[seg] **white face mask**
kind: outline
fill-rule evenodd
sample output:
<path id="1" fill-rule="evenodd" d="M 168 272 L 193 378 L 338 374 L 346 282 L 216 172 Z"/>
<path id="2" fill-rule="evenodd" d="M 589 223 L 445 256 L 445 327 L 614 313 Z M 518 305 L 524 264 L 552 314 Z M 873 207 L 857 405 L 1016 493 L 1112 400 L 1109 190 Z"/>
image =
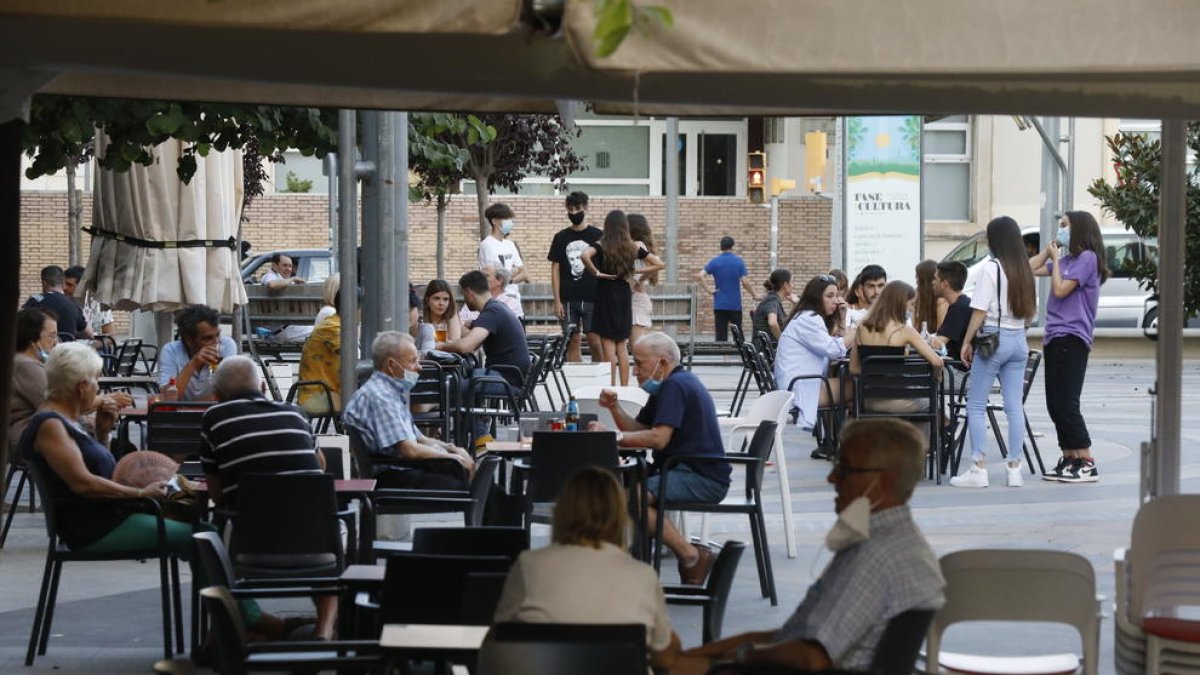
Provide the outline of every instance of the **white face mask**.
<path id="1" fill-rule="evenodd" d="M 501 221 L 500 228 L 499 228 L 502 234 L 506 235 L 510 234 L 514 226 L 514 221 L 510 219 L 506 219 Z"/>
<path id="2" fill-rule="evenodd" d="M 870 536 L 870 515 L 873 504 L 865 493 L 853 500 L 839 513 L 837 520 L 826 536 L 825 546 L 835 553 L 850 548 L 868 540 Z"/>

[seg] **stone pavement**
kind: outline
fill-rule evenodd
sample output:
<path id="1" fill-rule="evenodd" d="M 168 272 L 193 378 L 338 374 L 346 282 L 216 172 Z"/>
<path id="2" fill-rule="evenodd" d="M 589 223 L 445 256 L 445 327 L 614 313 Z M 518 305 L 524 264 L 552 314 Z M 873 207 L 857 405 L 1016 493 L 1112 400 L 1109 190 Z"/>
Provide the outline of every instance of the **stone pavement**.
<path id="1" fill-rule="evenodd" d="M 912 500 L 916 519 L 939 555 L 966 547 L 1045 548 L 1074 551 L 1088 558 L 1096 568 L 1098 592 L 1105 596 L 1100 672 L 1113 673 L 1111 603 L 1113 594 L 1112 549 L 1128 544 L 1131 522 L 1138 506 L 1139 444 L 1149 437 L 1154 362 L 1097 360 L 1090 364 L 1083 402 L 1102 481 L 1088 485 L 1062 485 L 1028 477 L 1025 488 L 1005 489 L 1000 462 L 991 463 L 992 488 L 967 491 L 925 481 Z M 79 564 L 64 567 L 54 631 L 46 656 L 39 658 L 33 671 L 108 673 L 149 672 L 152 662 L 159 657 L 157 574 L 154 564 L 125 563 Z M 725 634 L 780 626 L 831 556 L 823 547 L 824 534 L 834 521 L 832 488 L 824 481 L 830 464 L 809 459 L 812 439 L 791 427 L 785 437 L 798 544 L 798 557 L 786 558 L 778 486 L 770 469 L 766 482 L 768 532 L 780 603 L 776 608 L 760 597 L 750 550 L 739 569 L 726 616 Z M 0 673 L 23 672 L 22 662 L 44 561 L 45 537 L 40 514 L 18 513 L 7 544 L 0 554 Z M 1078 650 L 1076 639 L 1068 628 L 1046 624 L 968 624 L 948 631 L 945 650 L 1029 654 Z M 1190 414 L 1200 403 L 1200 362 L 1188 361 L 1184 371 L 1183 491 L 1200 492 L 1200 459 L 1191 443 L 1200 439 L 1200 423 Z M 1053 429 L 1046 414 L 1040 373 L 1026 405 L 1047 465 L 1057 457 Z M 739 369 L 735 367 L 701 366 L 696 370 L 713 389 L 720 407 L 726 406 Z M 672 617 L 685 645 L 699 643 L 700 610 L 672 607 Z M 721 517 L 711 520 L 712 540 L 749 539 L 746 518 Z M 674 582 L 673 561 L 666 560 L 664 575 Z M 306 611 L 302 603 L 283 607 L 283 611 Z M 693 533 L 699 532 L 699 517 L 688 519 Z M 534 538 L 545 542 L 547 530 L 538 528 Z"/>

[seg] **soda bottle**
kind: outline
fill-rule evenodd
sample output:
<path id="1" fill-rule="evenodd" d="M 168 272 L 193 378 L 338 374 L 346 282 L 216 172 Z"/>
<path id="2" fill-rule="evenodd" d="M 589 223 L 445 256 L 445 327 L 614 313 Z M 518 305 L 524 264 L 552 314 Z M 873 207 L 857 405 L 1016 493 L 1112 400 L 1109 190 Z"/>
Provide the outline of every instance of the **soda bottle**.
<path id="1" fill-rule="evenodd" d="M 175 378 L 171 378 L 166 386 L 161 393 L 160 400 L 169 401 L 173 401 L 178 399 L 178 393 Z"/>
<path id="2" fill-rule="evenodd" d="M 926 321 L 922 321 L 921 324 L 920 336 L 923 342 L 927 344 L 930 344 L 931 337 L 928 331 Z"/>
<path id="3" fill-rule="evenodd" d="M 566 409 L 566 431 L 579 431 L 579 405 L 573 394 L 569 399 Z"/>

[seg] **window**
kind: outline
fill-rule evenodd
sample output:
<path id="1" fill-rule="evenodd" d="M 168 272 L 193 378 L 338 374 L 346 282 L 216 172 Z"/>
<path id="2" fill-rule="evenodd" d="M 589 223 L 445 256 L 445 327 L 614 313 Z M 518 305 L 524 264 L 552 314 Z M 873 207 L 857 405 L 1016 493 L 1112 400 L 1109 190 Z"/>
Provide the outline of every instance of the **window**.
<path id="1" fill-rule="evenodd" d="M 924 216 L 926 220 L 966 222 L 972 220 L 971 197 L 971 121 L 967 115 L 956 115 L 942 118 L 924 125 L 923 189 Z"/>

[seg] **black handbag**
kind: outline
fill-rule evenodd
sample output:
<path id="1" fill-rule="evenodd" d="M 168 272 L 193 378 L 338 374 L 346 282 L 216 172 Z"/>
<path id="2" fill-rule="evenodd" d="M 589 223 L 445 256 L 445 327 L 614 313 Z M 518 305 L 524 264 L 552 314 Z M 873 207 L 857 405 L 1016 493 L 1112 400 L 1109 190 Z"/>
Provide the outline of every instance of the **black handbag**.
<path id="1" fill-rule="evenodd" d="M 985 358 L 989 358 L 994 354 L 998 347 L 1000 337 L 999 332 L 991 333 L 984 333 L 981 328 L 979 332 L 972 338 L 972 346 L 975 353 Z M 997 266 L 997 299 L 998 307 L 997 328 L 999 331 L 1004 301 L 1001 297 L 1001 287 L 1000 283 L 1001 271 L 999 261 L 994 261 Z"/>

